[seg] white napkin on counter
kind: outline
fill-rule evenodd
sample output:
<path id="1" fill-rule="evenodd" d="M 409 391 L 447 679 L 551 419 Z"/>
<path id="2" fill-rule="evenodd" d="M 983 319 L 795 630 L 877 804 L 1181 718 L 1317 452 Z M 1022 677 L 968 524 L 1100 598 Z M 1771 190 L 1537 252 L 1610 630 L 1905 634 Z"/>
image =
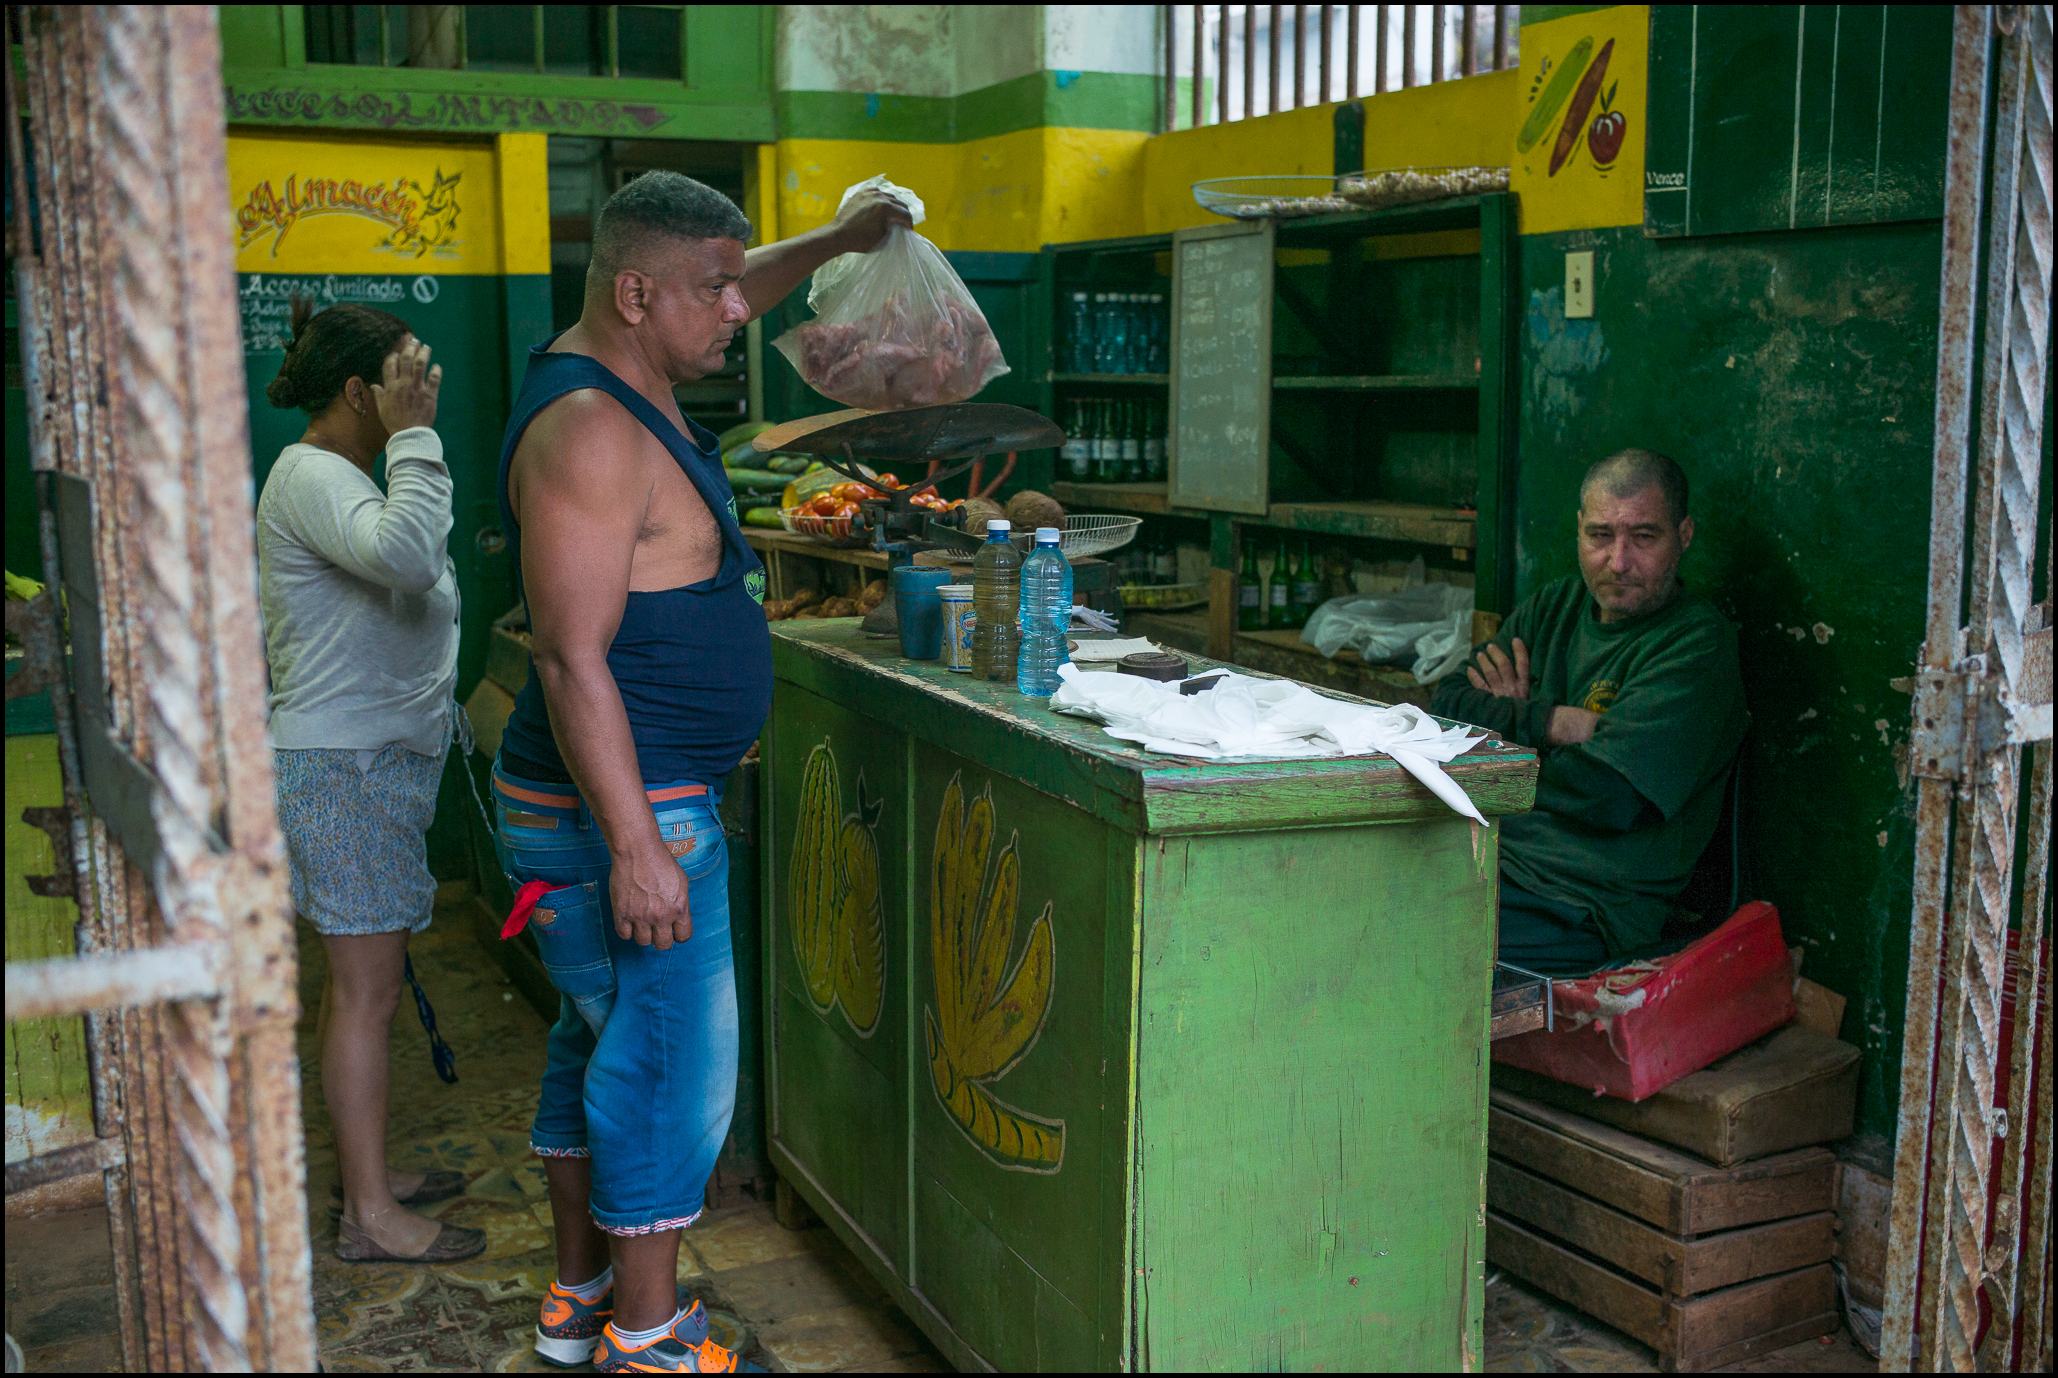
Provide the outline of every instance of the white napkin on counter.
<path id="1" fill-rule="evenodd" d="M 1440 767 L 1487 738 L 1460 727 L 1443 728 L 1429 714 L 1408 704 L 1381 707 L 1330 700 L 1293 681 L 1264 679 L 1227 672 L 1210 672 L 1219 682 L 1210 691 L 1184 696 L 1177 685 L 1123 675 L 1091 674 L 1070 665 L 1059 668 L 1062 685 L 1049 701 L 1052 710 L 1102 721 L 1109 735 L 1160 753 L 1214 759 L 1235 757 L 1310 758 L 1386 753 L 1454 810 L 1485 825 L 1486 821 L 1462 790 Z"/>
<path id="2" fill-rule="evenodd" d="M 1084 639 L 1074 642 L 1069 656 L 1074 663 L 1115 662 L 1130 654 L 1158 652 L 1159 648 L 1147 638 L 1117 638 L 1113 639 Z"/>

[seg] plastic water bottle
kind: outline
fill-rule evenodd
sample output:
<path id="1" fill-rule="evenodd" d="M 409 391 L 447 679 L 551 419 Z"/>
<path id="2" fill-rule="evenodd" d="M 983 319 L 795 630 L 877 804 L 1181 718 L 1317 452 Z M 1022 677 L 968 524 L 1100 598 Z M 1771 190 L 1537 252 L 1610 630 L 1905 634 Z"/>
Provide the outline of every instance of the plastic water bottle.
<path id="1" fill-rule="evenodd" d="M 1060 530 L 1046 527 L 1037 529 L 1034 550 L 1021 567 L 1020 618 L 1021 631 L 1017 673 L 1017 689 L 1025 696 L 1047 698 L 1060 687 L 1059 667 L 1069 662 L 1067 635 L 1073 598 L 1072 568 L 1060 549 Z"/>
<path id="2" fill-rule="evenodd" d="M 987 523 L 987 539 L 975 557 L 973 578 L 975 617 L 972 654 L 972 673 L 978 679 L 1005 682 L 1015 671 L 1018 647 L 1019 582 L 1022 559 L 1012 542 L 1010 521 L 995 518 Z"/>

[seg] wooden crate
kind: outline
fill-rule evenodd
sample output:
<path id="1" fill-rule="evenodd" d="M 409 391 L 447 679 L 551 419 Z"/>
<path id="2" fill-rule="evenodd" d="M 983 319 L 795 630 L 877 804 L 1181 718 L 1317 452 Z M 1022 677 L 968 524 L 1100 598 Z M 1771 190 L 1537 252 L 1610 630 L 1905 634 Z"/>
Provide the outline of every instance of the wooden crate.
<path id="1" fill-rule="evenodd" d="M 1487 1256 L 1492 1263 L 1655 1348 L 1666 1370 L 1699 1370 L 1730 1363 L 1833 1331 L 1838 1322 L 1830 1260 L 1834 1249 L 1834 1157 L 1823 1149 L 1802 1149 L 1726 1169 L 1606 1125 L 1497 1091 L 1490 1109 Z"/>
<path id="2" fill-rule="evenodd" d="M 1492 1154 L 1655 1225 L 1672 1235 L 1696 1235 L 1833 1209 L 1835 1158 L 1826 1148 L 1797 1149 L 1726 1168 L 1621 1130 L 1497 1090 L 1491 1096 L 1489 1140 Z"/>
<path id="3" fill-rule="evenodd" d="M 1838 1324 L 1833 1269 L 1825 1262 L 1686 1298 L 1668 1295 L 1490 1209 L 1488 1214 L 1487 1253 L 1489 1261 L 1657 1350 L 1662 1371 L 1707 1371 L 1833 1332 Z"/>

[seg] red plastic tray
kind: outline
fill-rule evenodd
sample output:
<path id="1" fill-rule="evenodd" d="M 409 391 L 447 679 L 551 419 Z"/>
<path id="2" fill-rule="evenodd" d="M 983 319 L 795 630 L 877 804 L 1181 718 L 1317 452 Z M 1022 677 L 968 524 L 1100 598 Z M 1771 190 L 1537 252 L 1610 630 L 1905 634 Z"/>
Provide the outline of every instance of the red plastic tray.
<path id="1" fill-rule="evenodd" d="M 1494 1060 L 1630 1101 L 1640 1101 L 1790 1021 L 1794 1015 L 1793 972 L 1775 906 L 1761 901 L 1746 905 L 1718 928 L 1671 956 L 1583 978 L 1553 982 L 1556 1027 L 1494 1043 Z"/>

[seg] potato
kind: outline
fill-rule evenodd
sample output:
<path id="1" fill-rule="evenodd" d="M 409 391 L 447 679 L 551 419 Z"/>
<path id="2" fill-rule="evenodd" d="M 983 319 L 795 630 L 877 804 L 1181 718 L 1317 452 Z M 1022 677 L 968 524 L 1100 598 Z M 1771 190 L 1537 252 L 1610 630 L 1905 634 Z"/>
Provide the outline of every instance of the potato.
<path id="1" fill-rule="evenodd" d="M 823 596 L 819 590 L 811 588 L 804 588 L 796 591 L 787 601 L 797 613 L 801 609 L 821 601 Z"/>
<path id="2" fill-rule="evenodd" d="M 821 605 L 821 616 L 825 618 L 834 618 L 854 616 L 859 611 L 855 601 L 846 597 L 830 598 Z"/>

